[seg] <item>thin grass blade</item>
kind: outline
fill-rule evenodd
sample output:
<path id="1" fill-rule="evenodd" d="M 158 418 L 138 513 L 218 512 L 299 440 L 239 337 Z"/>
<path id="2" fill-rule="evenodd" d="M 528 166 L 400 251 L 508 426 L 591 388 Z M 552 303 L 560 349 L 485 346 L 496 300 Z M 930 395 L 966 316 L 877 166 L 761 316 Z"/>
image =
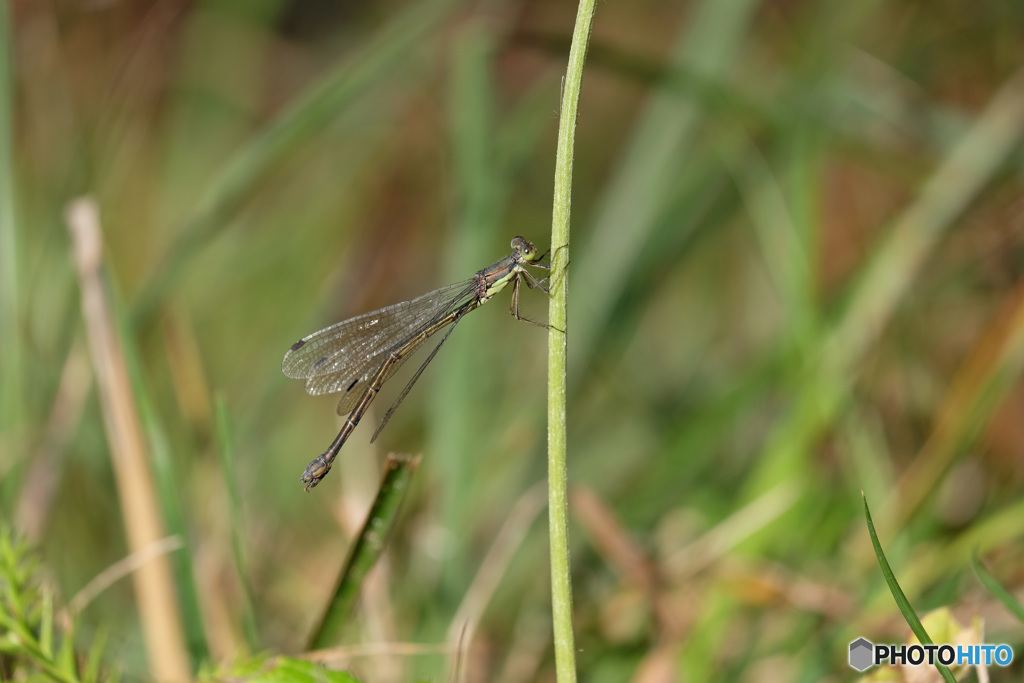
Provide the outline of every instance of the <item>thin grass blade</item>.
<path id="1" fill-rule="evenodd" d="M 875 530 L 866 497 L 862 495 L 867 526 L 871 541 L 882 572 L 888 586 L 900 610 L 911 629 L 921 644 L 934 644 L 902 590 L 886 558 Z M 956 683 L 956 679 L 947 667 L 937 663 L 936 667 L 944 679 L 950 683 Z"/>
<path id="2" fill-rule="evenodd" d="M 12 60 L 14 51 L 10 27 L 10 3 L 0 3 L 0 346 L 3 350 L 4 371 L 0 373 L 0 432 L 21 424 L 21 400 L 23 375 L 22 348 L 19 331 L 18 248 L 14 186 L 15 172 L 13 142 L 14 80 Z"/>
<path id="3" fill-rule="evenodd" d="M 156 484 L 153 478 L 137 401 L 133 391 L 125 351 L 125 340 L 118 328 L 103 267 L 102 233 L 97 205 L 90 199 L 78 199 L 68 208 L 67 221 L 72 238 L 82 294 L 82 310 L 102 405 L 108 442 L 129 546 L 135 553 L 165 537 L 163 516 L 156 503 Z M 165 557 L 157 557 L 132 575 L 152 675 L 157 679 L 182 680 L 189 676 L 188 657 L 182 635 L 182 622 L 171 569 Z"/>
<path id="4" fill-rule="evenodd" d="M 972 566 L 979 580 L 989 593 L 998 601 L 1020 621 L 1024 624 L 1024 606 L 1004 587 L 991 575 L 981 562 L 977 553 L 972 554 Z"/>
<path id="5" fill-rule="evenodd" d="M 385 464 L 385 470 L 380 488 L 361 531 L 353 544 L 330 603 L 309 641 L 309 649 L 321 649 L 333 645 L 347 621 L 367 575 L 382 553 L 406 495 L 411 477 L 418 466 L 420 457 L 390 454 Z"/>

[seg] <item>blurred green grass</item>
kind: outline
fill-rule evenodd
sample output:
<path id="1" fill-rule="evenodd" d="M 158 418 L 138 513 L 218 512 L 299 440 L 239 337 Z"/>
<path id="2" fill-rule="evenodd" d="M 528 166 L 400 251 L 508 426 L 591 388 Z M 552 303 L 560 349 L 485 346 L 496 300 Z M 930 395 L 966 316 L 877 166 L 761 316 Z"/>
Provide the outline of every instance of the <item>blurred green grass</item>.
<path id="1" fill-rule="evenodd" d="M 918 611 L 947 604 L 964 617 L 986 616 L 989 642 L 1024 643 L 1024 632 L 970 578 L 970 554 L 978 545 L 994 577 L 1019 591 L 1022 422 L 1017 333 L 1022 254 L 1020 114 L 985 119 L 1000 89 L 1018 90 L 1024 8 L 1015 2 L 959 3 L 643 2 L 599 4 L 578 122 L 570 301 L 569 480 L 596 492 L 658 579 L 645 589 L 598 540 L 615 531 L 580 520 L 573 527 L 579 661 L 582 680 L 643 680 L 661 658 L 684 680 L 816 679 L 846 674 L 845 645 L 856 636 L 902 642 L 907 632 L 869 555 L 858 492 L 866 490 L 893 568 Z M 0 158 L 0 376 L 1 511 L 32 531 L 64 597 L 126 553 L 98 402 L 80 379 L 60 380 L 85 341 L 63 210 L 72 197 L 91 192 L 103 211 L 108 263 L 128 328 L 165 510 L 188 546 L 178 554 L 180 590 L 196 602 L 203 628 L 188 627 L 218 661 L 246 651 L 245 591 L 237 579 L 231 538 L 242 539 L 260 648 L 297 654 L 319 614 L 373 491 L 385 450 L 422 452 L 424 457 L 380 575 L 386 588 L 367 598 L 349 635 L 356 641 L 441 642 L 486 551 L 514 505 L 544 474 L 544 332 L 510 320 L 502 298 L 466 320 L 376 444 L 359 428 L 327 481 L 307 496 L 297 476 L 335 433 L 334 399 L 308 397 L 278 371 L 281 357 L 292 341 L 332 322 L 465 277 L 506 253 L 513 234 L 544 242 L 550 211 L 559 85 L 575 8 L 569 3 L 250 3 L 57 5 L 25 3 L 9 7 L 13 79 L 0 104 L 14 146 Z M 544 525 L 536 523 L 497 586 L 462 672 L 472 680 L 493 680 L 527 661 L 525 680 L 550 678 L 554 663 L 542 637 L 548 592 Z M 145 671 L 131 590 L 123 581 L 87 607 L 78 629 L 109 634 L 107 648 L 129 673 Z M 780 483 L 796 490 L 791 511 L 716 545 L 689 545 Z M 368 678 L 443 676 L 446 656 L 405 657 L 397 675 L 375 658 L 355 659 L 353 671 Z M 214 395 L 222 397 L 233 440 L 233 472 L 221 469 Z M 923 220 L 923 231 L 901 250 L 901 225 Z M 937 193 L 924 190 L 942 168 L 957 171 Z M 702 546 L 710 555 L 696 571 L 684 568 Z M 49 495 L 33 485 L 41 472 L 53 478 Z M 944 216 L 912 208 L 952 202 Z M 543 317 L 543 300 L 530 296 L 531 317 Z M 981 158 L 958 166 L 957 149 Z M 891 502 L 919 498 L 907 511 Z"/>

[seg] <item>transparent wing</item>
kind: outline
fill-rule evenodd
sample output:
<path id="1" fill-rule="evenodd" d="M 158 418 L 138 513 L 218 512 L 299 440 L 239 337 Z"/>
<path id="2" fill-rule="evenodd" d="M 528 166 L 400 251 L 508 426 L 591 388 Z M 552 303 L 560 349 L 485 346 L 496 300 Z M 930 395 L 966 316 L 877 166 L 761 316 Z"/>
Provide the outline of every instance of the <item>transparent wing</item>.
<path id="1" fill-rule="evenodd" d="M 387 424 L 391 417 L 408 394 L 420 376 L 436 355 L 463 316 L 459 315 L 453 321 L 450 327 L 404 388 L 399 396 L 388 409 L 378 425 L 369 442 L 374 443 L 380 433 Z M 339 404 L 339 414 L 342 414 L 341 408 Z"/>
<path id="2" fill-rule="evenodd" d="M 339 406 L 355 406 L 366 387 L 386 359 L 386 355 L 390 350 L 413 337 L 466 302 L 474 294 L 474 280 L 468 280 L 435 290 L 414 299 L 376 310 L 338 323 L 307 336 L 292 345 L 282 361 L 282 370 L 286 376 L 306 380 L 306 390 L 311 396 L 346 391 Z M 399 362 L 389 369 L 388 377 L 403 364 Z"/>
<path id="3" fill-rule="evenodd" d="M 373 362 L 368 362 L 361 368 L 357 377 L 351 384 L 343 389 L 344 393 L 337 406 L 337 413 L 342 416 L 350 413 L 360 401 L 367 388 L 374 379 L 387 358 L 383 353 L 374 357 Z M 404 364 L 417 348 L 422 345 L 426 337 L 417 341 L 413 347 L 408 348 L 403 356 L 389 366 L 387 370 L 381 378 L 380 383 L 382 384 L 392 377 Z M 307 381 L 307 392 L 312 393 L 309 389 L 309 381 Z"/>

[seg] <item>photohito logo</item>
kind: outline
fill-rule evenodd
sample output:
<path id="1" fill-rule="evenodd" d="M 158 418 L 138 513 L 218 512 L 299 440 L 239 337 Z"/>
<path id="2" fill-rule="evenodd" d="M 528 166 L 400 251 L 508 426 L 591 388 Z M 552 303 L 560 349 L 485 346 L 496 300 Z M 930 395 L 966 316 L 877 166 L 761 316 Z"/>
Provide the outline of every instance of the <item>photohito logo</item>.
<path id="1" fill-rule="evenodd" d="M 868 668 L 873 665 L 873 643 L 862 637 L 850 643 L 849 652 L 849 665 L 861 673 Z"/>
<path id="2" fill-rule="evenodd" d="M 946 666 L 966 666 L 987 665 L 1009 666 L 1013 659 L 1013 650 L 1008 644 L 988 645 L 960 645 L 882 644 L 876 645 L 862 637 L 851 642 L 849 646 L 849 665 L 861 673 L 872 666 L 889 663 L 891 665 L 932 665 L 940 663 Z"/>

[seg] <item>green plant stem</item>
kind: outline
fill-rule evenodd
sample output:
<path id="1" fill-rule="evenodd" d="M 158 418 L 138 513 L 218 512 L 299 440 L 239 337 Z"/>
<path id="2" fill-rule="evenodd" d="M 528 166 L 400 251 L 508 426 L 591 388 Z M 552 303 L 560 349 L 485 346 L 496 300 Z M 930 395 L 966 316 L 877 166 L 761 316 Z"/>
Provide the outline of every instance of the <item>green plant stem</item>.
<path id="1" fill-rule="evenodd" d="M 575 651 L 572 618 L 572 598 L 567 523 L 566 413 L 567 357 L 567 276 L 573 153 L 579 98 L 584 64 L 593 22 L 595 0 L 580 0 L 563 88 L 556 158 L 551 242 L 552 254 L 551 298 L 549 312 L 548 397 L 549 522 L 552 589 L 552 614 L 557 681 L 564 683 L 576 680 Z"/>

